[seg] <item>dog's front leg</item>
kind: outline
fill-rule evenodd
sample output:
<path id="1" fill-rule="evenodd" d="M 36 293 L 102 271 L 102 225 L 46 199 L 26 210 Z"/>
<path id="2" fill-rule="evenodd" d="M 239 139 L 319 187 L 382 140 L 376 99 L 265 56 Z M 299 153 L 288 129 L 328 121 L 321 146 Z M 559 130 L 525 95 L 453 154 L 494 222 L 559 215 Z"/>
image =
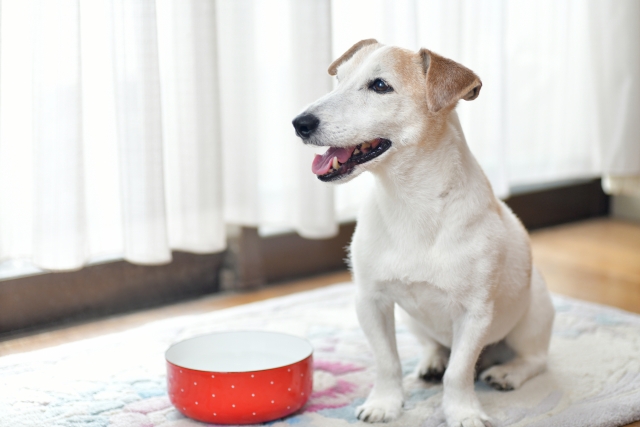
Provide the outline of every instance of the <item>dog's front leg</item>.
<path id="1" fill-rule="evenodd" d="M 443 408 L 446 418 L 449 427 L 480 427 L 491 426 L 488 418 L 481 407 L 474 390 L 474 374 L 475 366 L 483 346 L 484 340 L 491 322 L 491 310 L 487 310 L 482 313 L 474 313 L 468 312 L 461 316 L 454 325 L 454 333 L 449 364 L 445 372 L 443 380 L 444 389 Z"/>
<path id="2" fill-rule="evenodd" d="M 394 311 L 394 302 L 386 299 L 358 294 L 356 302 L 357 314 L 361 326 L 368 340 L 374 354 L 377 369 L 375 382 L 372 390 L 365 403 L 356 409 L 356 415 L 359 419 L 370 422 L 390 421 L 398 417 L 401 413 L 403 402 L 402 379 L 402 372 L 397 350 L 395 330 Z"/>

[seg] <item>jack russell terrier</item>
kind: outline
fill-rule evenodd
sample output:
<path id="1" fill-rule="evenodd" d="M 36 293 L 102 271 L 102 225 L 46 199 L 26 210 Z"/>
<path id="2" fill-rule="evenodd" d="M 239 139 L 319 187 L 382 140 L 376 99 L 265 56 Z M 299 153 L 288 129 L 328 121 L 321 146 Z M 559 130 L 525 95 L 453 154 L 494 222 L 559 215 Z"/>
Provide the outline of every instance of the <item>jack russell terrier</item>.
<path id="1" fill-rule="evenodd" d="M 426 49 L 414 52 L 368 40 L 358 42 L 328 67 L 329 74 L 337 76 L 337 88 L 310 105 L 292 123 L 305 144 L 330 147 L 313 161 L 312 170 L 322 182 L 345 183 L 367 170 L 375 176 L 375 187 L 362 206 L 350 249 L 350 262 L 357 289 L 356 305 L 359 321 L 376 359 L 376 381 L 365 403 L 356 409 L 357 418 L 370 422 L 390 421 L 401 415 L 403 403 L 402 372 L 396 344 L 394 308 L 397 303 L 424 352 L 414 374 L 427 380 L 443 378 L 443 411 L 449 427 L 482 427 L 491 425 L 474 392 L 475 369 L 482 366 L 482 349 L 501 345 L 509 348 L 513 358 L 482 370 L 479 378 L 498 390 L 513 390 L 545 369 L 554 313 L 552 303 L 543 278 L 533 266 L 527 231 L 507 206 L 495 197 L 489 182 L 468 147 L 454 107 L 460 99 L 473 100 L 478 96 L 483 83 L 470 69 Z"/>

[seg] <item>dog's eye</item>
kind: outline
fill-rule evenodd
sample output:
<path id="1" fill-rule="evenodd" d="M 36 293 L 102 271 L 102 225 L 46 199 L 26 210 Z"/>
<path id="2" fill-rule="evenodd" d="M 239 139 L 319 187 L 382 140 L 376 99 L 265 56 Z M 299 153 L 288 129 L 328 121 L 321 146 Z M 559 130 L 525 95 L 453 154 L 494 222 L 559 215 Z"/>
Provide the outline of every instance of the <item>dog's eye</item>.
<path id="1" fill-rule="evenodd" d="M 387 93 L 393 91 L 393 88 L 389 85 L 383 80 L 378 78 L 373 81 L 368 87 L 377 93 Z"/>

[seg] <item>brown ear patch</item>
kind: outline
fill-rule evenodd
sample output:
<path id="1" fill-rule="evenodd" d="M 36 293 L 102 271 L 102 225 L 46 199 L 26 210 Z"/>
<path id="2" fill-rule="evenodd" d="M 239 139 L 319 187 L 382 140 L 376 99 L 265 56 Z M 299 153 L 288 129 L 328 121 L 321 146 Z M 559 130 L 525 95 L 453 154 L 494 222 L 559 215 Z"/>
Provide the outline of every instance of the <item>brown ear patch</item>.
<path id="1" fill-rule="evenodd" d="M 344 62 L 348 60 L 357 52 L 363 47 L 369 45 L 378 43 L 377 39 L 367 39 L 359 41 L 355 44 L 337 59 L 328 67 L 328 73 L 332 76 L 336 76 L 338 67 Z"/>
<path id="2" fill-rule="evenodd" d="M 445 58 L 426 49 L 421 49 L 419 53 L 422 57 L 424 66 L 426 73 L 426 89 L 427 105 L 430 111 L 436 112 L 444 108 L 455 104 L 459 99 L 470 100 L 476 99 L 479 94 L 482 84 L 478 76 L 471 70 L 447 58 Z"/>

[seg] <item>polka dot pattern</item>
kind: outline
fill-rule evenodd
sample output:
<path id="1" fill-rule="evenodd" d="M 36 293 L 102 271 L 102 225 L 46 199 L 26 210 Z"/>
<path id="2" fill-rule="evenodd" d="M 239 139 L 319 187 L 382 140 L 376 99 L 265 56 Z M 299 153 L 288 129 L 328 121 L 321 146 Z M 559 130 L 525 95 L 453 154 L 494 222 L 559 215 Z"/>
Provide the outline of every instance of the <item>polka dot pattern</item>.
<path id="1" fill-rule="evenodd" d="M 312 356 L 304 360 L 285 367 L 249 373 L 213 373 L 180 368 L 167 362 L 169 391 L 170 400 L 184 415 L 201 421 L 232 424 L 247 423 L 259 423 L 281 418 L 298 410 L 303 406 L 312 390 Z"/>

